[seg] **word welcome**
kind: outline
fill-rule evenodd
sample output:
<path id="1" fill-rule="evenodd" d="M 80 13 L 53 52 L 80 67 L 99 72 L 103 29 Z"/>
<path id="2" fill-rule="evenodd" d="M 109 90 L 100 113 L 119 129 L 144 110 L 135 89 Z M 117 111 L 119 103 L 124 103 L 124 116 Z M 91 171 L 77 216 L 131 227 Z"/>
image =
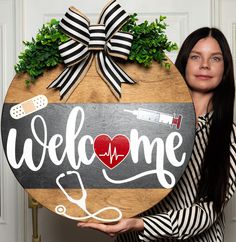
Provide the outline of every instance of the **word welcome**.
<path id="1" fill-rule="evenodd" d="M 87 166 L 91 165 L 96 157 L 96 152 L 86 152 L 86 147 L 94 145 L 94 139 L 89 135 L 80 136 L 81 131 L 83 128 L 85 117 L 84 110 L 80 106 L 76 106 L 71 111 L 67 119 L 65 137 L 57 133 L 48 138 L 48 131 L 45 119 L 41 115 L 36 115 L 32 118 L 30 126 L 34 141 L 30 138 L 25 139 L 21 157 L 17 160 L 16 156 L 17 138 L 17 130 L 14 128 L 10 128 L 7 139 L 6 152 L 9 163 L 14 169 L 20 169 L 24 162 L 31 171 L 39 171 L 44 164 L 47 153 L 52 163 L 58 166 L 60 166 L 66 159 L 74 170 L 79 170 L 82 164 Z M 171 132 L 167 137 L 165 141 L 161 138 L 157 137 L 150 141 L 146 135 L 139 136 L 138 130 L 132 129 L 130 132 L 129 142 L 130 140 L 130 152 L 131 162 L 137 164 L 140 162 L 146 162 L 147 165 L 155 162 L 155 169 L 142 172 L 135 177 L 131 179 L 132 180 L 155 173 L 161 185 L 165 188 L 172 188 L 175 184 L 175 176 L 169 171 L 164 169 L 164 160 L 165 154 L 170 164 L 175 167 L 180 167 L 184 164 L 186 157 L 186 152 L 182 152 L 179 160 L 176 158 L 176 152 L 181 146 L 183 142 L 183 136 L 178 132 Z M 33 146 L 39 146 L 41 153 L 36 162 L 33 157 Z M 103 174 L 106 180 L 113 183 L 118 183 L 109 178 L 103 170 Z M 139 160 L 140 149 L 143 149 L 144 161 Z M 58 149 L 64 149 L 60 156 L 58 154 Z M 128 178 L 122 181 L 123 183 L 130 182 Z M 36 130 L 36 126 L 41 127 Z"/>

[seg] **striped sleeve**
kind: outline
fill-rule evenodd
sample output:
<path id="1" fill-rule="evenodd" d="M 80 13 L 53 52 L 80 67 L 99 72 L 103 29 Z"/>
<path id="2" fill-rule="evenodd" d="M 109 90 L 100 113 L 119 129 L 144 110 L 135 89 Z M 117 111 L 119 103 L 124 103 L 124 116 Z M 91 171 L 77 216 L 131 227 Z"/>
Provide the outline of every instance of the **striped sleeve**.
<path id="1" fill-rule="evenodd" d="M 217 219 L 218 215 L 214 211 L 212 202 L 203 202 L 201 203 L 194 203 L 190 206 L 182 209 L 173 210 L 155 215 L 150 216 L 146 216 L 142 218 L 144 222 L 144 231 L 139 233 L 139 239 L 142 241 L 151 241 L 156 240 L 160 238 L 174 238 L 178 240 L 188 239 L 200 234 L 204 231 L 211 227 Z M 230 169 L 228 183 L 228 189 L 225 202 L 228 202 L 235 192 L 236 188 L 236 126 L 233 124 L 233 130 L 231 134 L 230 155 Z"/>
<path id="2" fill-rule="evenodd" d="M 143 217 L 144 225 L 144 231 L 141 233 L 139 233 L 139 239 L 143 241 L 150 241 L 155 240 L 158 238 L 163 238 L 170 237 L 178 239 L 186 239 L 202 232 L 208 228 L 213 224 L 217 217 L 214 212 L 212 203 L 203 203 L 199 204 L 194 204 L 193 206 L 176 211 L 172 210 L 166 213 L 156 215 L 152 216 Z"/>
<path id="3" fill-rule="evenodd" d="M 231 134 L 231 138 L 230 153 L 230 164 L 229 179 L 229 183 L 228 192 L 226 198 L 226 203 L 228 202 L 233 195 L 236 189 L 236 127 L 234 124 L 233 126 L 233 130 Z"/>

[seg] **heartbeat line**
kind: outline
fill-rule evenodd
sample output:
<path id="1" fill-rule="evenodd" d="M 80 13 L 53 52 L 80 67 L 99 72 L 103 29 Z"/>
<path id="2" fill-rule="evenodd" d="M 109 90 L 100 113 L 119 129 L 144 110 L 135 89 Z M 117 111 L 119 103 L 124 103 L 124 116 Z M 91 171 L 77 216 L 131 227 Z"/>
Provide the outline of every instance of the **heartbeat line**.
<path id="1" fill-rule="evenodd" d="M 99 154 L 99 156 L 104 157 L 102 156 L 106 156 L 110 157 L 110 164 L 112 164 L 113 157 L 115 157 L 115 161 L 116 160 L 120 157 L 124 157 L 124 155 L 120 154 L 119 156 L 117 153 L 116 146 L 114 149 L 113 155 L 111 149 L 111 144 L 109 144 L 108 152 L 106 152 L 103 154 Z"/>

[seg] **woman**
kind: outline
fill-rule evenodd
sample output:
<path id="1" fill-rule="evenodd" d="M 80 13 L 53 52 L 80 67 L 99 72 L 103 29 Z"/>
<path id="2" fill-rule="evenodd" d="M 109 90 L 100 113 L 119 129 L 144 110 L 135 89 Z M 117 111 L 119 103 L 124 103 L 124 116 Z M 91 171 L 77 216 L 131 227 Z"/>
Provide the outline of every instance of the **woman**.
<path id="1" fill-rule="evenodd" d="M 176 240 L 219 242 L 224 240 L 224 226 L 223 209 L 236 190 L 236 128 L 233 122 L 233 110 L 235 89 L 232 58 L 229 46 L 226 39 L 220 30 L 213 28 L 204 27 L 197 30 L 190 34 L 183 43 L 176 61 L 176 66 L 185 79 L 190 90 L 195 108 L 197 122 L 195 142 L 192 155 L 188 165 L 182 177 L 171 193 L 157 205 L 136 218 L 124 219 L 115 225 L 111 225 L 87 223 L 79 223 L 78 226 L 97 229 L 113 236 L 117 236 L 116 241 L 178 241 Z"/>

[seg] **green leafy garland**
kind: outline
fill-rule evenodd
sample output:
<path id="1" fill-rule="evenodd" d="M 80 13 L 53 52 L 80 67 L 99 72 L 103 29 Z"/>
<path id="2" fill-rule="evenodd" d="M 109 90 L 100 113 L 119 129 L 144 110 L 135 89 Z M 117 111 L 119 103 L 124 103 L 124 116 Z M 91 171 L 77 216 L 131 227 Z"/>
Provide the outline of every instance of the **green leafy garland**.
<path id="1" fill-rule="evenodd" d="M 30 86 L 39 76 L 43 74 L 44 70 L 52 68 L 63 62 L 63 61 L 59 53 L 58 46 L 70 39 L 58 28 L 59 24 L 59 20 L 53 19 L 48 23 L 44 24 L 37 34 L 35 40 L 33 37 L 31 42 L 23 42 L 25 49 L 19 56 L 19 61 L 15 66 L 16 73 L 28 73 L 30 79 L 25 80 L 26 85 Z M 166 60 L 165 50 L 169 52 L 177 49 L 177 44 L 169 41 L 165 33 L 167 25 L 165 22 L 166 16 L 160 16 L 158 21 L 156 18 L 155 22 L 149 23 L 145 20 L 142 24 L 137 24 L 137 13 L 131 15 L 129 21 L 122 27 L 122 31 L 133 33 L 133 38 L 131 50 L 128 59 L 130 61 L 138 63 L 146 67 L 150 66 L 153 60 L 156 61 L 162 65 L 164 63 L 165 68 L 170 69 L 170 64 Z"/>
<path id="2" fill-rule="evenodd" d="M 37 78 L 42 75 L 45 70 L 52 68 L 56 66 L 60 63 L 64 63 L 59 53 L 58 47 L 61 43 L 65 42 L 70 38 L 63 33 L 63 32 L 59 30 L 58 25 L 59 27 L 59 20 L 53 19 L 48 23 L 44 24 L 37 34 L 35 40 L 33 37 L 31 42 L 28 41 L 23 43 L 26 48 L 19 56 L 19 62 L 15 65 L 15 69 L 16 73 L 28 73 L 30 79 L 25 80 L 26 85 L 28 86 L 32 83 L 34 83 Z"/>
<path id="3" fill-rule="evenodd" d="M 165 51 L 171 52 L 178 49 L 177 44 L 167 40 L 168 38 L 165 32 L 167 25 L 165 22 L 167 16 L 161 16 L 153 22 L 149 23 L 147 20 L 140 24 L 136 24 L 138 20 L 136 12 L 135 14 L 131 15 L 129 21 L 124 25 L 122 29 L 123 31 L 132 33 L 133 39 L 131 49 L 129 56 L 129 60 L 136 62 L 145 66 L 146 67 L 150 66 L 153 60 L 157 61 L 158 63 L 163 64 L 163 62 L 165 66 L 168 70 L 170 67 L 170 63 L 166 62 L 166 58 Z"/>

